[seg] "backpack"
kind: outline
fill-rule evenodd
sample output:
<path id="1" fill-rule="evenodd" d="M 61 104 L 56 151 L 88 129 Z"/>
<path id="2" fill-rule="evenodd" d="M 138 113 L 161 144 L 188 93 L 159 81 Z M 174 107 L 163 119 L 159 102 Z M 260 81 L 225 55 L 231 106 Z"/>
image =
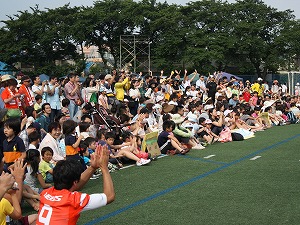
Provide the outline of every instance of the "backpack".
<path id="1" fill-rule="evenodd" d="M 219 141 L 224 143 L 227 142 L 231 142 L 232 140 L 231 132 L 229 128 L 227 127 L 226 127 L 220 132 L 219 137 Z"/>
<path id="2" fill-rule="evenodd" d="M 291 111 L 287 113 L 288 121 L 293 124 L 295 124 L 297 121 L 297 119 L 295 115 L 292 111 Z"/>
<path id="3" fill-rule="evenodd" d="M 234 141 L 240 141 L 244 140 L 243 134 L 242 136 L 240 133 L 231 133 L 232 139 Z"/>

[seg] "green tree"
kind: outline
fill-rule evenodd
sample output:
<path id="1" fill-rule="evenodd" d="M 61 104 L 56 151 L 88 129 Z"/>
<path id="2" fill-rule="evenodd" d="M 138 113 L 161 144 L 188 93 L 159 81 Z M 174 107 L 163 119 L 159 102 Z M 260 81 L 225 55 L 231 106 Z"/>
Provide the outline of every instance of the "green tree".
<path id="1" fill-rule="evenodd" d="M 275 40 L 280 35 L 284 28 L 284 23 L 294 18 L 293 17 L 290 11 L 277 11 L 277 9 L 270 7 L 265 4 L 260 0 L 243 0 L 231 5 L 231 9 L 233 21 L 230 35 L 234 37 L 236 41 L 235 45 L 236 49 L 236 56 L 242 58 L 246 62 L 250 62 L 255 70 L 257 75 L 264 78 L 266 75 L 268 70 L 272 71 L 276 71 L 278 67 L 278 61 L 280 57 L 280 52 L 278 52 L 278 47 Z"/>

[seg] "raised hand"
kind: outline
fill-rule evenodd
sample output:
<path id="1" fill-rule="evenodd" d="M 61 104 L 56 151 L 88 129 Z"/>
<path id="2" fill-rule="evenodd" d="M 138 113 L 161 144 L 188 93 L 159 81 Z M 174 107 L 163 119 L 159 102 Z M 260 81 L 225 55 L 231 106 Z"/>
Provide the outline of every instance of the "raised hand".
<path id="1" fill-rule="evenodd" d="M 19 157 L 19 159 L 15 161 L 14 165 L 10 169 L 11 174 L 14 176 L 15 180 L 20 181 L 20 180 L 23 181 L 23 178 L 25 173 L 25 169 L 27 165 L 27 163 L 24 163 L 24 159 L 20 159 Z"/>
<path id="2" fill-rule="evenodd" d="M 4 193 L 11 188 L 12 188 L 13 185 L 15 181 L 15 179 L 13 175 L 8 173 L 2 172 L 2 173 L 0 177 L 0 189 L 3 189 Z"/>

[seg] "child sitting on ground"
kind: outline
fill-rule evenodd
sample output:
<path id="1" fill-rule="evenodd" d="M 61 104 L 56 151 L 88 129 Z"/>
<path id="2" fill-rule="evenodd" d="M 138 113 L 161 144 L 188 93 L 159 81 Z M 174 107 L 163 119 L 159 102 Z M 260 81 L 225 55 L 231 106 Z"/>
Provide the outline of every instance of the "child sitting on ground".
<path id="1" fill-rule="evenodd" d="M 204 139 L 207 144 L 212 144 L 216 141 L 218 140 L 219 136 L 218 136 L 211 131 L 211 127 L 212 121 L 209 119 L 205 119 L 204 117 L 200 117 L 199 119 L 200 129 L 198 130 L 198 134 L 200 138 Z"/>
<path id="2" fill-rule="evenodd" d="M 96 141 L 96 139 L 92 137 L 87 137 L 84 141 L 86 144 L 88 148 L 89 155 L 93 154 L 97 146 Z"/>
<path id="3" fill-rule="evenodd" d="M 188 151 L 188 149 L 184 149 L 182 145 L 174 135 L 172 132 L 175 128 L 175 124 L 174 121 L 170 120 L 166 120 L 163 124 L 163 131 L 159 134 L 158 139 L 158 145 L 162 154 L 177 154 L 175 153 L 186 154 Z"/>
<path id="4" fill-rule="evenodd" d="M 140 166 L 145 165 L 151 162 L 151 160 L 150 159 L 138 158 L 134 153 L 134 152 L 139 153 L 138 151 L 132 144 L 133 135 L 129 132 L 124 132 L 122 136 L 123 140 L 124 140 L 123 144 L 115 146 L 113 145 L 115 138 L 114 134 L 111 132 L 107 132 L 105 136 L 106 139 L 106 143 L 110 152 L 110 158 L 117 159 L 118 163 L 119 162 L 119 158 L 125 157 L 134 161 L 135 161 L 137 166 Z M 115 150 L 112 150 L 112 146 L 113 148 Z"/>
<path id="5" fill-rule="evenodd" d="M 51 163 L 52 158 L 54 153 L 51 147 L 44 147 L 41 151 L 42 159 L 39 165 L 39 169 L 43 178 L 44 179 L 46 183 L 53 183 L 53 172 L 54 164 Z"/>
<path id="6" fill-rule="evenodd" d="M 30 150 L 26 151 L 26 160 L 25 158 L 27 165 L 27 174 L 26 172 L 24 183 L 28 185 L 34 191 L 39 193 L 40 191 L 38 185 L 39 183 L 41 187 L 45 189 L 50 187 L 53 185 L 49 184 L 46 184 L 39 170 L 40 157 L 40 153 L 38 150 L 34 149 L 28 149 Z"/>

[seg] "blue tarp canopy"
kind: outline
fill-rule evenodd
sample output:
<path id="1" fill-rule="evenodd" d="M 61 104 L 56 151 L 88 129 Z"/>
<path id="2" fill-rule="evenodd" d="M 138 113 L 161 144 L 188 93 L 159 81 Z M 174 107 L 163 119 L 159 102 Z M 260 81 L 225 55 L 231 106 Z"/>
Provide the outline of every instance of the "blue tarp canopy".
<path id="1" fill-rule="evenodd" d="M 223 72 L 222 73 L 221 79 L 222 78 L 226 77 L 229 82 L 230 78 L 230 77 L 234 76 L 237 80 L 242 80 L 243 82 L 243 78 L 237 76 L 229 73 Z"/>
<path id="2" fill-rule="evenodd" d="M 85 82 L 86 78 L 87 77 L 83 77 L 79 76 L 79 82 L 81 83 Z M 69 76 L 64 76 L 61 78 L 65 78 Z"/>
<path id="3" fill-rule="evenodd" d="M 50 81 L 49 80 L 49 76 L 45 74 L 41 74 L 39 75 L 41 82 L 42 82 L 46 80 Z"/>
<path id="4" fill-rule="evenodd" d="M 0 61 L 0 75 L 8 74 L 12 75 L 12 71 L 9 67 L 8 64 L 5 63 Z"/>

